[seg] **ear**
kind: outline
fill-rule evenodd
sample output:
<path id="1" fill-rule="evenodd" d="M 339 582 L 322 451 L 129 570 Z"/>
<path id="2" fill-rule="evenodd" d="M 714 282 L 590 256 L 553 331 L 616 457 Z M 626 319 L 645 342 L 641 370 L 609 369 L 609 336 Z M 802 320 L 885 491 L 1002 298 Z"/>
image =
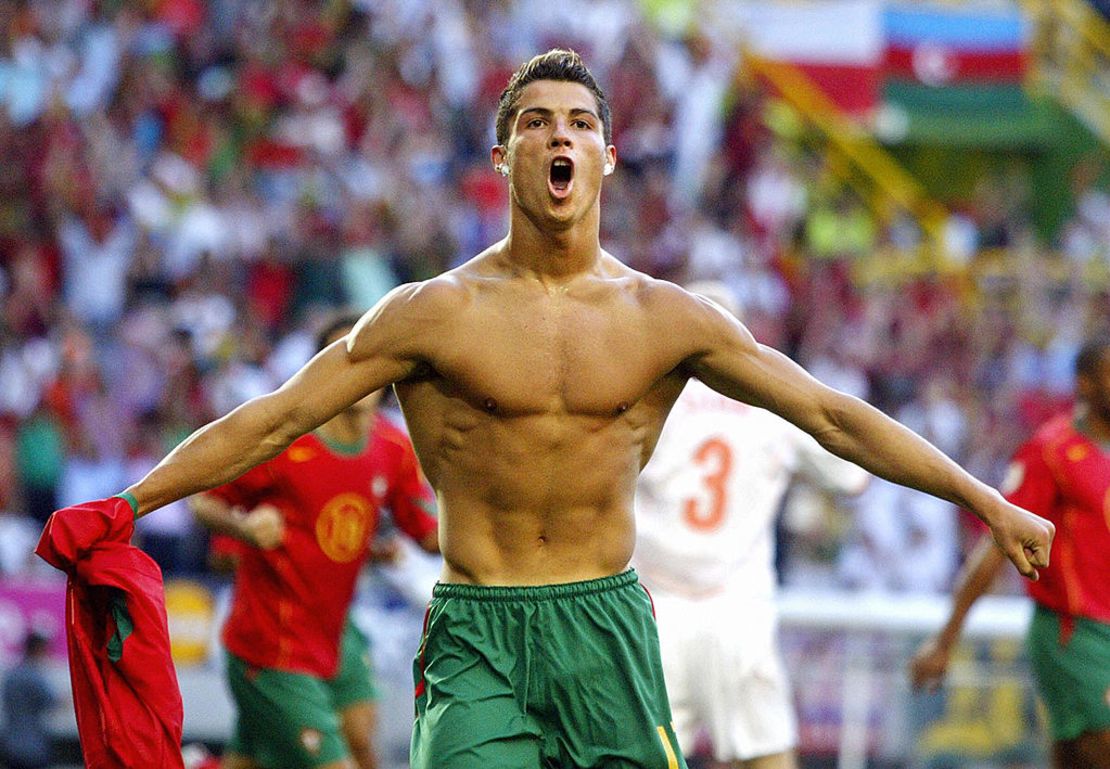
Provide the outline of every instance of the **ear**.
<path id="1" fill-rule="evenodd" d="M 507 153 L 504 147 L 500 145 L 496 145 L 491 150 L 491 161 L 495 171 L 504 176 L 508 176 L 509 172 L 508 159 Z"/>
<path id="2" fill-rule="evenodd" d="M 607 176 L 613 173 L 615 169 L 617 159 L 616 154 L 616 148 L 612 145 L 608 145 L 605 150 L 605 162 L 603 166 L 603 175 Z"/>

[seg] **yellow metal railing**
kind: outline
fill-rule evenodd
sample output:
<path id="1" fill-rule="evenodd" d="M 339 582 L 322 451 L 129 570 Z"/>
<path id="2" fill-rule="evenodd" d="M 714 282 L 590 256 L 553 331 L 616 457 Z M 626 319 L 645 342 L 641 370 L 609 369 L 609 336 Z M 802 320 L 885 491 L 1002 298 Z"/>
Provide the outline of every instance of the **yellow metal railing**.
<path id="1" fill-rule="evenodd" d="M 1098 260 L 1080 263 L 1059 252 L 1036 248 L 996 248 L 979 251 L 963 263 L 950 263 L 948 270 L 940 273 L 923 260 L 920 254 L 884 248 L 857 260 L 852 266 L 852 277 L 857 286 L 900 287 L 922 279 L 939 277 L 950 281 L 960 289 L 959 296 L 974 304 L 986 293 L 1010 292 L 1014 301 L 1021 301 L 1022 287 L 1027 290 L 1032 286 L 1054 286 L 1059 289 L 1090 296 L 1110 290 L 1110 267 Z"/>
<path id="2" fill-rule="evenodd" d="M 947 213 L 944 207 L 929 196 L 922 186 L 885 151 L 864 128 L 845 116 L 824 92 L 805 73 L 790 63 L 772 60 L 745 50 L 744 57 L 750 72 L 771 84 L 791 106 L 823 134 L 830 151 L 835 154 L 833 166 L 841 166 L 845 179 L 855 184 L 860 195 L 881 221 L 888 221 L 895 210 L 900 209 L 915 219 L 925 237 L 925 260 L 935 269 L 945 267 L 944 231 Z"/>
<path id="3" fill-rule="evenodd" d="M 1076 114 L 1105 141 L 1110 142 L 1110 23 L 1084 0 L 1022 0 L 1022 5 L 1034 24 L 1030 86 L 1057 99 Z"/>

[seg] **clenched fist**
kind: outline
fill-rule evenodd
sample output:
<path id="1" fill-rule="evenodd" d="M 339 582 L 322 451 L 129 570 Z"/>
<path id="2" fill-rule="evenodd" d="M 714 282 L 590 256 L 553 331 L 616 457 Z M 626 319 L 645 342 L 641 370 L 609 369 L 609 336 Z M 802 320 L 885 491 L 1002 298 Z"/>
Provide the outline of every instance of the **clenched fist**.
<path id="1" fill-rule="evenodd" d="M 272 549 L 282 544 L 284 533 L 284 519 L 280 511 L 272 505 L 262 504 L 250 511 L 243 519 L 240 525 L 246 539 L 255 546 L 264 550 Z"/>
<path id="2" fill-rule="evenodd" d="M 994 541 L 1022 575 L 1032 580 L 1038 580 L 1038 569 L 1048 567 L 1050 551 L 1055 532 L 1054 523 L 1008 502 L 999 495 L 992 510 L 982 517 L 990 527 Z"/>

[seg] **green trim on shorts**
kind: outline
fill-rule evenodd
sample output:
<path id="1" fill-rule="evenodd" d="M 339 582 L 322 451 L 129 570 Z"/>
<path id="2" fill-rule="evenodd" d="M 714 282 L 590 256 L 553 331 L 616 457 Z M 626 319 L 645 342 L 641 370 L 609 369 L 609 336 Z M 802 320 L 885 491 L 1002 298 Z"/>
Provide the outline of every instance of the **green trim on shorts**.
<path id="1" fill-rule="evenodd" d="M 664 684 L 651 598 L 630 571 L 590 581 L 532 587 L 490 587 L 450 584 L 437 584 L 427 613 L 422 644 L 413 666 L 416 685 L 416 720 L 412 736 L 411 769 L 467 769 L 610 766 L 625 769 L 686 769 L 674 735 Z"/>
<path id="2" fill-rule="evenodd" d="M 327 681 L 314 676 L 252 666 L 233 654 L 227 652 L 226 659 L 228 685 L 239 712 L 228 748 L 229 752 L 250 758 L 266 769 L 308 769 L 343 760 L 351 754 L 342 733 L 340 722 Z"/>
<path id="3" fill-rule="evenodd" d="M 1026 638 L 1032 667 L 1040 694 L 1048 710 L 1050 731 L 1055 741 L 1073 740 L 1086 732 L 1110 729 L 1110 624 L 1079 617 L 1073 619 L 1074 627 L 1065 644 L 1061 642 L 1061 616 L 1047 608 L 1037 605 Z"/>
<path id="4" fill-rule="evenodd" d="M 586 581 L 535 586 L 489 586 L 449 583 L 437 583 L 433 589 L 433 599 L 444 599 L 457 598 L 465 600 L 494 601 L 540 601 L 588 595 L 607 591 L 638 583 L 638 575 L 632 569 L 618 574 Z"/>

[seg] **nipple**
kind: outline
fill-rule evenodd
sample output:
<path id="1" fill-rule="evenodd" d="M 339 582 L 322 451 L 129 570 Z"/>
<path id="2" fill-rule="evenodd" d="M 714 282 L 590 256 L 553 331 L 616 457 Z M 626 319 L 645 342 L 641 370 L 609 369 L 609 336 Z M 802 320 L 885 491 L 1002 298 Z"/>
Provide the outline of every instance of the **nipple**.
<path id="1" fill-rule="evenodd" d="M 615 413 L 618 415 L 625 413 L 629 409 L 629 404 L 626 402 L 621 402 L 616 408 Z"/>

